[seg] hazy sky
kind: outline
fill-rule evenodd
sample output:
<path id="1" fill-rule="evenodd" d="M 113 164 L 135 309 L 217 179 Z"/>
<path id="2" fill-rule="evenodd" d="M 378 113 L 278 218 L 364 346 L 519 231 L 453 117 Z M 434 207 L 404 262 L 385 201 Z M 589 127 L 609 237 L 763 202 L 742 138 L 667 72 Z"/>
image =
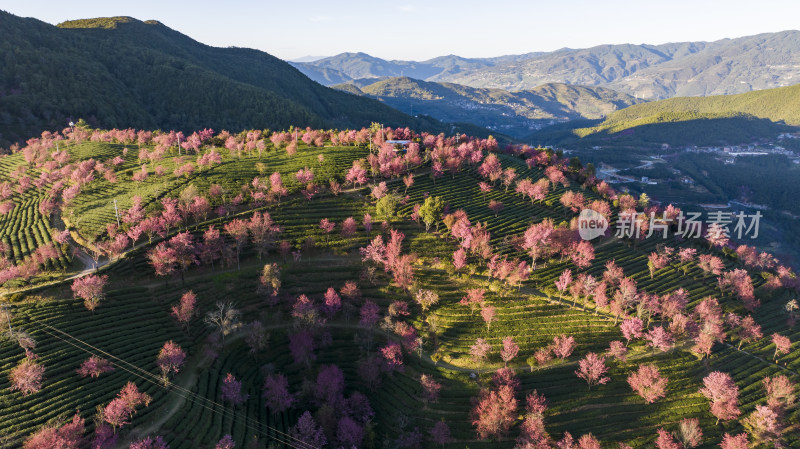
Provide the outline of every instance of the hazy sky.
<path id="1" fill-rule="evenodd" d="M 399 0 L 390 2 L 382 0 L 299 0 L 289 1 L 199 0 L 192 2 L 172 0 L 138 0 L 132 3 L 103 0 L 0 0 L 0 8 L 17 15 L 36 18 L 55 24 L 65 20 L 103 16 L 128 15 L 142 20 L 155 19 L 201 42 L 216 46 L 256 47 L 284 59 L 292 59 L 308 55 L 328 56 L 347 51 L 360 51 L 388 59 L 425 59 L 450 53 L 471 58 L 552 50 L 564 47 L 580 48 L 609 43 L 659 43 L 679 41 L 712 40 L 799 28 L 800 0 L 573 0 L 551 1 L 527 0 Z"/>

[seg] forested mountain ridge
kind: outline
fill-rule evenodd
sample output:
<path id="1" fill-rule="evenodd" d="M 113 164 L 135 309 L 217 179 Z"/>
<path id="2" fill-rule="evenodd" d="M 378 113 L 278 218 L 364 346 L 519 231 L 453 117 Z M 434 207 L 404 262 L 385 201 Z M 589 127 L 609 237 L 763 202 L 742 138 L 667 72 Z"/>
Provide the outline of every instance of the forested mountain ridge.
<path id="1" fill-rule="evenodd" d="M 0 47 L 0 142 L 5 145 L 38 134 L 43 129 L 61 129 L 71 120 L 83 117 L 93 124 L 111 127 L 142 127 L 189 130 L 209 125 L 217 129 L 273 128 L 282 129 L 292 125 L 319 127 L 356 127 L 379 121 L 396 125 L 411 124 L 434 131 L 450 128 L 424 117 L 413 119 L 374 100 L 344 94 L 315 83 L 281 60 L 261 51 L 241 48 L 217 48 L 202 44 L 156 21 L 141 21 L 127 17 L 103 18 L 65 22 L 56 27 L 35 19 L 18 17 L 0 10 L 0 28 L 4 31 Z"/>

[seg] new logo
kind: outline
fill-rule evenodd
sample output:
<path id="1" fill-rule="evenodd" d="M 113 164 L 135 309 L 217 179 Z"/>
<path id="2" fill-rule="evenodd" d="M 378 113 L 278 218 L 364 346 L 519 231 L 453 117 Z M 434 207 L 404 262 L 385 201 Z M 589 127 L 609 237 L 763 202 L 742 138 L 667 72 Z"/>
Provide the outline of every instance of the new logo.
<path id="1" fill-rule="evenodd" d="M 604 235 L 609 225 L 608 220 L 601 214 L 591 209 L 583 209 L 578 218 L 578 228 L 581 238 L 585 240 L 592 240 L 600 236 Z"/>

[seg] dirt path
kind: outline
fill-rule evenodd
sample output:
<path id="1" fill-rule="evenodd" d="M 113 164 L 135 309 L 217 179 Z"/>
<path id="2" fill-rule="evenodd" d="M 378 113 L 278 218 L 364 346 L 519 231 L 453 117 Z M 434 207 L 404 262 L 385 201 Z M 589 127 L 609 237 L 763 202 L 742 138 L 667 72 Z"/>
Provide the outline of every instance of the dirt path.
<path id="1" fill-rule="evenodd" d="M 194 400 L 193 396 L 185 392 L 171 388 L 165 405 L 156 410 L 146 422 L 131 430 L 125 437 L 121 439 L 115 447 L 119 449 L 127 449 L 134 440 L 158 434 L 161 428 L 172 418 L 183 409 L 187 402 Z M 203 355 L 191 359 L 182 372 L 174 381 L 170 382 L 180 389 L 191 390 L 197 382 L 202 371 L 209 368 L 213 361 L 208 355 Z M 369 331 L 386 337 L 392 340 L 401 340 L 398 336 L 377 328 L 367 329 L 356 324 L 334 323 L 329 323 L 325 325 L 330 328 Z M 431 359 L 429 354 L 423 351 L 421 358 L 417 352 L 412 353 L 423 361 L 432 365 L 458 372 L 468 373 L 477 371 L 441 362 L 435 364 Z M 221 352 L 246 336 L 243 331 L 228 337 Z M 293 327 L 294 323 L 288 322 L 287 323 L 275 324 L 264 326 L 264 330 L 279 330 Z M 495 370 L 489 369 L 487 370 L 476 370 L 480 372 L 489 372 Z M 210 400 L 217 400 L 215 397 Z"/>
<path id="2" fill-rule="evenodd" d="M 167 404 L 158 409 L 144 424 L 132 429 L 125 437 L 120 439 L 116 447 L 120 449 L 127 449 L 133 440 L 155 435 L 176 413 L 180 412 L 188 400 L 193 400 L 192 396 L 184 391 L 171 388 L 168 394 Z M 184 368 L 183 372 L 175 379 L 171 383 L 181 390 L 191 390 L 196 383 L 203 369 L 207 369 L 213 361 L 209 355 L 193 358 Z M 227 339 L 225 346 L 231 345 L 244 337 L 244 333 L 237 333 Z"/>
<path id="3" fill-rule="evenodd" d="M 273 256 L 260 259 L 255 258 L 248 260 L 236 267 L 199 272 L 193 272 L 189 275 L 185 275 L 183 279 L 186 283 L 196 280 L 209 278 L 217 275 L 229 273 L 235 273 L 247 268 L 258 267 L 262 267 L 266 264 L 271 263 L 282 263 L 282 258 Z M 296 266 L 304 266 L 312 263 L 327 262 L 341 262 L 344 260 L 356 260 L 355 256 L 343 255 L 341 256 L 329 254 L 314 257 L 309 261 L 292 262 Z M 143 283 L 137 282 L 135 285 L 139 287 L 144 287 L 151 290 L 155 288 L 160 288 L 164 287 L 164 279 L 158 279 L 154 281 Z"/>

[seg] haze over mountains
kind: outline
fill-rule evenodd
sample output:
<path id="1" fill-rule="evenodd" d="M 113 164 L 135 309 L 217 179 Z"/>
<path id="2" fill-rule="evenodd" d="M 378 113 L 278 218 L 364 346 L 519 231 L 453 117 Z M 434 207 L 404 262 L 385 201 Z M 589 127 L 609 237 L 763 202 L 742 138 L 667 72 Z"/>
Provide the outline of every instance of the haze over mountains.
<path id="1" fill-rule="evenodd" d="M 327 86 L 361 79 L 404 76 L 429 81 L 444 81 L 479 88 L 497 88 L 514 91 L 530 89 L 548 83 L 562 83 L 606 87 L 645 99 L 659 99 L 682 96 L 733 94 L 794 84 L 800 79 L 800 31 L 784 31 L 710 42 L 689 42 L 654 45 L 641 44 L 603 45 L 585 49 L 563 49 L 545 53 L 539 52 L 490 58 L 467 58 L 451 55 L 424 61 L 388 61 L 362 53 L 345 53 L 315 61 L 291 64 L 313 79 Z"/>
<path id="2" fill-rule="evenodd" d="M 429 115 L 445 122 L 468 122 L 516 137 L 525 137 L 533 130 L 559 122 L 580 119 L 600 119 L 617 110 L 643 101 L 631 96 L 601 87 L 589 87 L 554 83 L 542 85 L 530 90 L 511 92 L 501 89 L 477 88 L 451 83 L 429 82 L 406 77 L 392 77 L 377 80 L 365 78 L 349 83 L 339 84 L 332 87 L 354 94 L 370 96 L 406 113 L 412 114 L 416 113 Z"/>

